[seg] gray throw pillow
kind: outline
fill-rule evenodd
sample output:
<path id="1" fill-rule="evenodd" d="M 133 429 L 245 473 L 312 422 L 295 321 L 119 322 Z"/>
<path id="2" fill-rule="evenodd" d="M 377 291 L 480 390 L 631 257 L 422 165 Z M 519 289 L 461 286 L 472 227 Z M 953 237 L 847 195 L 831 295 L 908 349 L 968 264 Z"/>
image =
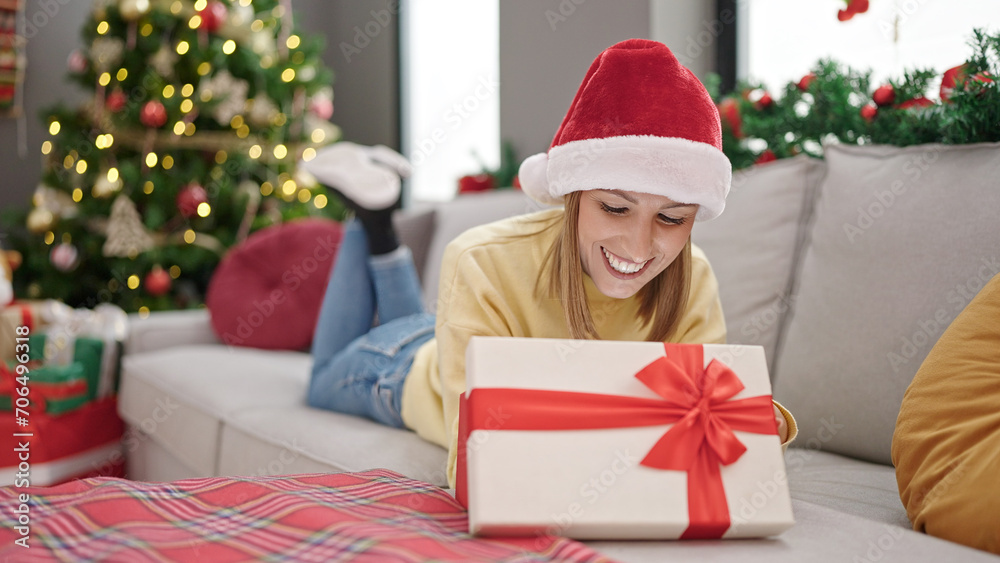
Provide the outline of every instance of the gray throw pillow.
<path id="1" fill-rule="evenodd" d="M 1000 270 L 1000 144 L 949 146 L 932 144 L 902 148 L 883 146 L 832 146 L 826 148 L 827 174 L 822 184 L 794 293 L 794 305 L 781 340 L 775 370 L 775 397 L 792 411 L 799 424 L 798 446 L 817 448 L 889 465 L 891 439 L 904 391 L 939 336 L 982 286 Z"/>
<path id="2" fill-rule="evenodd" d="M 710 221 L 696 224 L 692 231 L 692 239 L 708 257 L 719 283 L 719 290 L 727 327 L 727 342 L 733 344 L 760 345 L 764 347 L 769 369 L 773 369 L 779 333 L 790 306 L 789 291 L 813 201 L 813 197 L 825 169 L 823 162 L 803 155 L 742 170 L 734 174 L 732 189 L 722 215 Z"/>

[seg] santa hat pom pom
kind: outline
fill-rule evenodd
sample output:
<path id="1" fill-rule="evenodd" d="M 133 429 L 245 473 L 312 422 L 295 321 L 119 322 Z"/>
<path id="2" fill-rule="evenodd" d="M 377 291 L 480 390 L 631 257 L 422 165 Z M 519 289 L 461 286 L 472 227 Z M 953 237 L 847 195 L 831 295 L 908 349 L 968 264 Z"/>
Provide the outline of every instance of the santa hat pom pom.
<path id="1" fill-rule="evenodd" d="M 552 196 L 547 178 L 548 154 L 543 152 L 531 156 L 524 160 L 519 168 L 518 177 L 523 191 L 534 200 L 545 205 L 555 205 L 561 203 L 561 198 Z"/>

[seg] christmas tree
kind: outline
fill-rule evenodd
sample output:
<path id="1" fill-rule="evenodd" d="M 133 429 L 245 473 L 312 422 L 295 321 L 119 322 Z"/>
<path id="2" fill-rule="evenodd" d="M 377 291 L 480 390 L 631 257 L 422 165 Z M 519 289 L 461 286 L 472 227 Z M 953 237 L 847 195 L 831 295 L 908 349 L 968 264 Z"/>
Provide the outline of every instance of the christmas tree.
<path id="1" fill-rule="evenodd" d="M 25 260 L 15 277 L 15 291 L 21 298 L 55 298 L 77 307 L 109 302 L 139 313 L 200 305 L 211 274 L 226 250 L 255 230 L 301 216 L 341 217 L 343 211 L 310 177 L 295 170 L 297 161 L 313 157 L 317 148 L 339 139 L 339 130 L 328 121 L 332 113 L 332 74 L 321 64 L 322 40 L 304 36 L 295 29 L 290 0 L 96 0 L 82 32 L 84 46 L 69 59 L 69 77 L 94 95 L 79 108 L 55 107 L 43 113 L 50 136 L 43 144 L 44 172 L 29 209 L 4 216 L 7 232 Z"/>

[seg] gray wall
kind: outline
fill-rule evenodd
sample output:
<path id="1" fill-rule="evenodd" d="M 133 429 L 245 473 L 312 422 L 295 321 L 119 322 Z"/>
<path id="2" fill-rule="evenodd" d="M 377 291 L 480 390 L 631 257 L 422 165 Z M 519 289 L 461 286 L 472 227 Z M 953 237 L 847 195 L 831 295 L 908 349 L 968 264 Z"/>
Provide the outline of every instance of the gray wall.
<path id="1" fill-rule="evenodd" d="M 324 61 L 334 72 L 335 115 L 331 120 L 342 128 L 345 139 L 367 144 L 383 144 L 398 147 L 397 30 L 396 0 L 296 0 L 294 5 L 299 25 L 308 32 L 326 35 L 327 46 Z M 27 207 L 41 174 L 40 146 L 48 134 L 37 116 L 40 109 L 61 100 L 74 106 L 91 93 L 65 81 L 67 57 L 71 51 L 82 46 L 80 30 L 92 4 L 89 0 L 63 0 L 44 2 L 59 8 L 51 17 L 36 0 L 28 0 L 26 14 L 29 21 L 45 21 L 27 44 L 28 64 L 25 87 L 25 105 L 27 132 L 27 151 L 23 158 L 17 152 L 17 123 L 11 119 L 0 119 L 0 209 L 9 206 Z M 357 33 L 356 28 L 377 32 L 358 38 L 361 53 L 345 57 L 341 42 L 354 44 Z"/>
<path id="2" fill-rule="evenodd" d="M 650 0 L 618 0 L 612 1 L 586 0 L 500 0 L 500 52 L 501 138 L 512 142 L 519 155 L 523 158 L 547 149 L 591 62 L 605 48 L 626 38 L 650 38 Z"/>
<path id="3" fill-rule="evenodd" d="M 26 18 L 30 25 L 24 31 L 28 38 L 26 49 L 28 59 L 24 95 L 24 113 L 23 126 L 14 119 L 0 119 L 0 208 L 11 206 L 26 207 L 41 174 L 41 162 L 40 145 L 49 134 L 38 117 L 40 110 L 62 100 L 72 105 L 84 100 L 84 93 L 76 85 L 65 81 L 68 54 L 80 46 L 79 32 L 86 15 L 90 9 L 90 2 L 79 0 L 45 3 L 53 13 L 47 12 L 37 0 L 28 0 L 26 8 Z M 19 127 L 25 127 L 27 135 L 27 148 L 24 155 L 19 154 Z"/>

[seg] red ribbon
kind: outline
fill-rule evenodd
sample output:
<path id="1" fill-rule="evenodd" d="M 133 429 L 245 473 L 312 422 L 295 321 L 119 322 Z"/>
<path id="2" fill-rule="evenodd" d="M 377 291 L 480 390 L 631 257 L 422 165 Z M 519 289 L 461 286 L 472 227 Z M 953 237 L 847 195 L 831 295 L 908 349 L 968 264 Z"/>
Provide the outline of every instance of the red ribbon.
<path id="1" fill-rule="evenodd" d="M 661 399 L 558 391 L 494 388 L 474 389 L 461 398 L 458 461 L 457 494 L 461 503 L 467 506 L 465 444 L 472 430 L 574 430 L 673 425 L 650 450 L 640 464 L 654 469 L 686 471 L 690 524 L 681 539 L 719 539 L 731 525 L 720 466 L 735 463 L 747 449 L 733 431 L 778 435 L 770 395 L 763 395 L 733 401 L 729 400 L 745 387 L 730 367 L 714 359 L 705 367 L 702 345 L 665 344 L 666 355 L 648 365 L 634 376 L 656 393 Z"/>

